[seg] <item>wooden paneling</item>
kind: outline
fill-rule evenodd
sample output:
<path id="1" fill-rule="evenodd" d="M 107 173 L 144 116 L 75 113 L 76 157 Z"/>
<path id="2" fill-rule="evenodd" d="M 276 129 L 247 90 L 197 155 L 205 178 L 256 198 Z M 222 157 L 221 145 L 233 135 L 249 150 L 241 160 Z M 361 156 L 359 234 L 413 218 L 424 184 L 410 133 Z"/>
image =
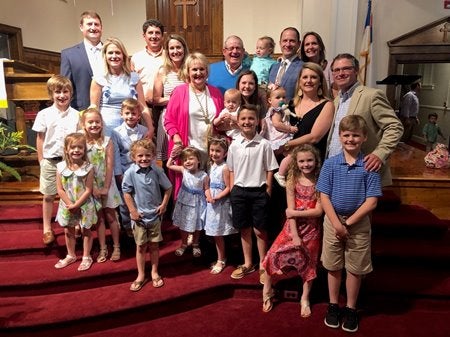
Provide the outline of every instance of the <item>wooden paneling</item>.
<path id="1" fill-rule="evenodd" d="M 48 73 L 53 74 L 59 74 L 60 70 L 60 53 L 32 48 L 24 47 L 24 61 L 28 63 L 33 64 L 39 67 L 46 69 Z"/>
<path id="2" fill-rule="evenodd" d="M 190 51 L 199 51 L 209 57 L 210 61 L 222 60 L 223 32 L 223 0 L 198 0 L 196 4 L 186 6 L 187 16 L 187 28 L 183 28 L 183 6 L 175 6 L 174 0 L 147 0 L 147 18 L 158 18 L 163 24 L 167 35 L 173 33 L 183 36 L 186 40 Z"/>

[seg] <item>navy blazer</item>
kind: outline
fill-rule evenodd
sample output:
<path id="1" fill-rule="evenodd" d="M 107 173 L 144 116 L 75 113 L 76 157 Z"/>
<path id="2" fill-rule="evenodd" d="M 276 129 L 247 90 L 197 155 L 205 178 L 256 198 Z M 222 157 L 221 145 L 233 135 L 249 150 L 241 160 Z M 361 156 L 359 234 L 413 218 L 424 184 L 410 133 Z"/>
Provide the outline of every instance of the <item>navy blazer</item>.
<path id="1" fill-rule="evenodd" d="M 62 50 L 61 55 L 61 61 L 60 74 L 70 79 L 73 86 L 73 95 L 71 105 L 74 109 L 81 110 L 86 109 L 90 104 L 90 87 L 93 75 L 93 73 L 83 41 L 81 43 L 69 48 Z"/>
<path id="2" fill-rule="evenodd" d="M 282 79 L 280 84 L 286 91 L 286 98 L 289 102 L 294 97 L 295 93 L 295 89 L 297 81 L 299 74 L 304 62 L 297 56 L 291 63 L 287 69 Z M 269 76 L 269 83 L 275 83 L 277 73 L 280 66 L 282 62 L 277 62 L 272 65 L 270 69 Z"/>

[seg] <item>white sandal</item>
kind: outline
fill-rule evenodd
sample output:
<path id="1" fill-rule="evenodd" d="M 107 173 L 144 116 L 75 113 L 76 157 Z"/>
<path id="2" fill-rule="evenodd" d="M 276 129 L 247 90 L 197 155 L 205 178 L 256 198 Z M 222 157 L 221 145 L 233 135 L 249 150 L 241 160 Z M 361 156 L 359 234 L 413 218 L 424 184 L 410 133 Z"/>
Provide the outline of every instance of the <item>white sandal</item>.
<path id="1" fill-rule="evenodd" d="M 60 259 L 55 265 L 56 270 L 57 269 L 60 269 L 68 266 L 68 265 L 72 264 L 77 261 L 77 258 L 73 256 L 67 255 L 66 256 L 64 259 Z"/>
<path id="2" fill-rule="evenodd" d="M 93 262 L 93 258 L 92 260 L 91 256 L 83 256 L 82 261 L 79 266 L 78 269 L 78 271 L 84 271 L 88 270 L 91 266 Z"/>
<path id="3" fill-rule="evenodd" d="M 210 272 L 212 274 L 218 274 L 222 272 L 226 265 L 226 261 L 218 260 L 217 261 L 213 266 Z"/>

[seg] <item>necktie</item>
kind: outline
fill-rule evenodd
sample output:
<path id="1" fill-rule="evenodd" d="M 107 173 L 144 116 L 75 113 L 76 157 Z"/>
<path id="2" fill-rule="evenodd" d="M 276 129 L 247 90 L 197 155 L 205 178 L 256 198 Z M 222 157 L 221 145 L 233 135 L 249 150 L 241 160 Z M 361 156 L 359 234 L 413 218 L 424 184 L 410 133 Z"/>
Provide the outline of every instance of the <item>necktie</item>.
<path id="1" fill-rule="evenodd" d="M 287 62 L 285 61 L 283 61 L 280 66 L 278 73 L 276 77 L 276 84 L 279 85 L 280 85 L 282 79 L 285 73 L 287 65 Z"/>

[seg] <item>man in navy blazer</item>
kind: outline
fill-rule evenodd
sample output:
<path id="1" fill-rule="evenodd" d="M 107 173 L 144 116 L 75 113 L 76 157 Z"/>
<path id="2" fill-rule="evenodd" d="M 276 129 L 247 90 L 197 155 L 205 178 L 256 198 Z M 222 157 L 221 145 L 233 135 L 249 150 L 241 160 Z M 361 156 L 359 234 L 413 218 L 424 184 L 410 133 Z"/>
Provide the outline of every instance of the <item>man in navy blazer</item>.
<path id="1" fill-rule="evenodd" d="M 282 54 L 282 58 L 280 62 L 273 64 L 270 69 L 269 76 L 269 88 L 281 86 L 286 90 L 286 99 L 290 100 L 294 97 L 297 80 L 303 64 L 297 53 L 300 46 L 300 33 L 295 27 L 288 27 L 281 32 L 280 39 L 280 46 Z M 280 67 L 281 67 L 284 61 L 286 64 L 286 68 L 283 76 L 279 78 Z"/>
<path id="2" fill-rule="evenodd" d="M 96 12 L 90 11 L 81 13 L 80 28 L 84 38 L 82 42 L 72 47 L 62 50 L 61 55 L 61 61 L 60 74 L 70 79 L 73 86 L 73 96 L 71 106 L 78 110 L 86 109 L 90 104 L 90 87 L 94 69 L 102 70 L 102 62 L 101 51 L 102 45 L 101 41 L 102 33 L 102 22 L 100 17 Z"/>

